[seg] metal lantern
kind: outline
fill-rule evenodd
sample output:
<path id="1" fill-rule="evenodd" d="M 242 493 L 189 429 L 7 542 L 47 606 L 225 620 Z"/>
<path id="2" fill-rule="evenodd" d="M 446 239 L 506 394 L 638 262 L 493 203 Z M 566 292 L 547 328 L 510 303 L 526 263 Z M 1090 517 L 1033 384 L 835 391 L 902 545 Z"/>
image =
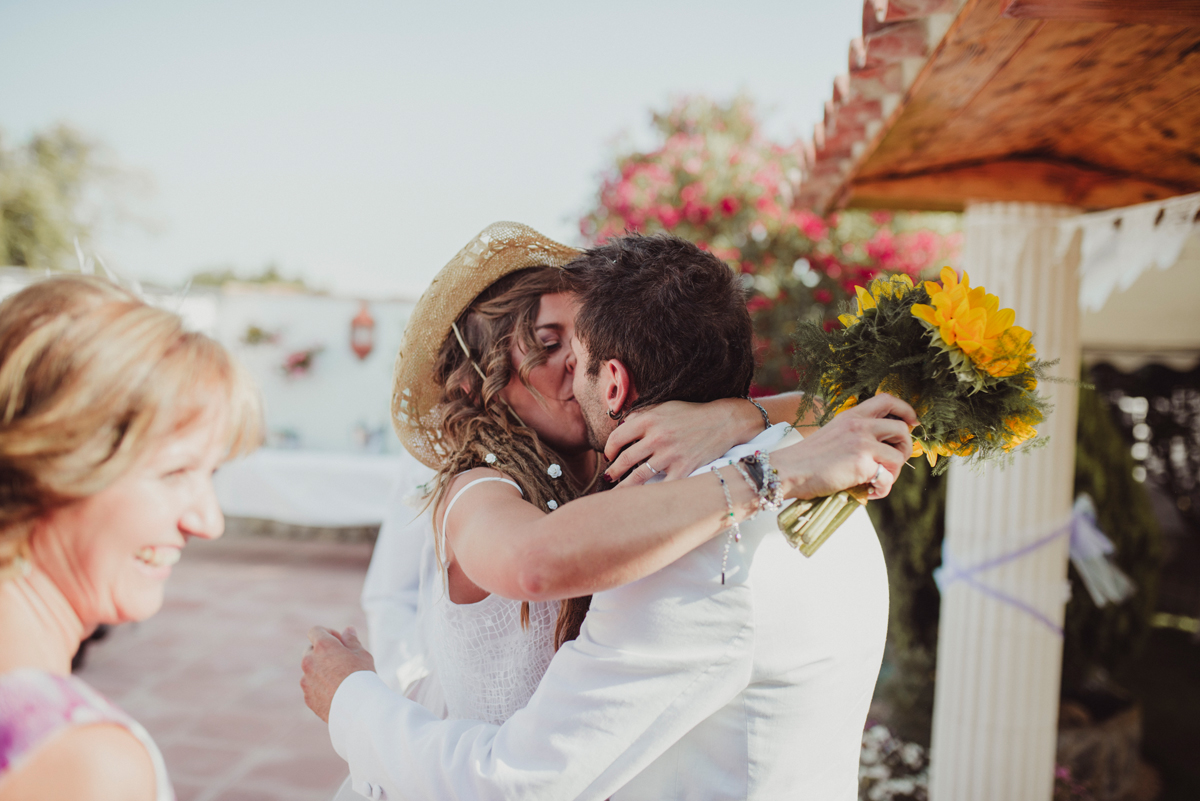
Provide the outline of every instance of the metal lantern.
<path id="1" fill-rule="evenodd" d="M 375 342 L 375 321 L 369 311 L 367 301 L 362 301 L 360 310 L 351 322 L 351 331 L 350 340 L 351 348 L 360 360 L 365 359 L 373 350 Z"/>

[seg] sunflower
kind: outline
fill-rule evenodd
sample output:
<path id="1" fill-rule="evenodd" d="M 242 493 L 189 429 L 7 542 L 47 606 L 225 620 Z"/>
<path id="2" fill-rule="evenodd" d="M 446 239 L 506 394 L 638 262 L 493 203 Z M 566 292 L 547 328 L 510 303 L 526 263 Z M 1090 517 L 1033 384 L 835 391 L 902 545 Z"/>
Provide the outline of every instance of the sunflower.
<path id="1" fill-rule="evenodd" d="M 933 281 L 924 282 L 931 304 L 914 304 L 911 312 L 933 332 L 936 344 L 951 353 L 956 369 L 963 380 L 976 380 L 964 368 L 995 378 L 1005 378 L 1025 371 L 1037 352 L 1031 344 L 1031 332 L 1014 324 L 1015 312 L 1011 309 L 1000 309 L 998 297 L 989 293 L 982 287 L 970 287 L 968 274 L 964 272 L 961 282 L 952 268 L 944 267 L 941 272 L 941 284 Z M 953 350 L 962 353 L 967 360 L 953 358 Z"/>
<path id="2" fill-rule="evenodd" d="M 838 318 L 846 328 L 858 323 L 865 311 L 877 308 L 877 301 L 886 298 L 901 298 L 914 288 L 913 281 L 906 275 L 898 274 L 874 279 L 866 288 L 860 286 L 856 287 L 857 303 L 856 314 L 840 314 Z"/>

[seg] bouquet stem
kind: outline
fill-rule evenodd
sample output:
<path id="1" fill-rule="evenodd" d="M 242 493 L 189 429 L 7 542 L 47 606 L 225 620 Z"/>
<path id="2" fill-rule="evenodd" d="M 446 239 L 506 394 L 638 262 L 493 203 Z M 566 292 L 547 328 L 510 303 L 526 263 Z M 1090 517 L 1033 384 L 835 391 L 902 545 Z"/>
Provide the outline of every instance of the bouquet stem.
<path id="1" fill-rule="evenodd" d="M 801 551 L 807 557 L 811 557 L 816 551 L 850 515 L 866 504 L 871 485 L 863 484 L 828 496 L 796 501 L 785 508 L 779 513 L 777 520 L 780 529 L 790 544 Z"/>

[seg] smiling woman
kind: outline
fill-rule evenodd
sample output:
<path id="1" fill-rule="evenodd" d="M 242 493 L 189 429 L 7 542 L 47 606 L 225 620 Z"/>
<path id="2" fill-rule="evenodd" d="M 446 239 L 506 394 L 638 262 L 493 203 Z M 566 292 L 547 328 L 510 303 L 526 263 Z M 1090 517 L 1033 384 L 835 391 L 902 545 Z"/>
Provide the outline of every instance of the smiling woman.
<path id="1" fill-rule="evenodd" d="M 107 280 L 68 275 L 36 284 L 0 303 L 0 799 L 95 798 L 168 799 L 173 797 L 160 756 L 143 728 L 70 674 L 70 661 L 81 640 L 99 624 L 142 620 L 156 613 L 162 604 L 164 583 L 190 537 L 219 538 L 224 522 L 213 493 L 212 474 L 223 460 L 257 446 L 260 435 L 259 400 L 247 377 L 218 343 L 184 329 L 178 316 L 152 307 Z"/>

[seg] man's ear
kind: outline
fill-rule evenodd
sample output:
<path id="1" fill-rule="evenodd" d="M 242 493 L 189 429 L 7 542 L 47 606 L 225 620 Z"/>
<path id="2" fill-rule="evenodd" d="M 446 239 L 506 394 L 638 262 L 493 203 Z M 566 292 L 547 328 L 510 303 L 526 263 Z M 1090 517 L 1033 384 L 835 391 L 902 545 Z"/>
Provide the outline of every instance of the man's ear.
<path id="1" fill-rule="evenodd" d="M 621 416 L 623 410 L 637 399 L 637 394 L 627 367 L 619 359 L 611 359 L 606 361 L 601 372 L 606 380 L 604 390 L 606 409 L 613 415 Z"/>

